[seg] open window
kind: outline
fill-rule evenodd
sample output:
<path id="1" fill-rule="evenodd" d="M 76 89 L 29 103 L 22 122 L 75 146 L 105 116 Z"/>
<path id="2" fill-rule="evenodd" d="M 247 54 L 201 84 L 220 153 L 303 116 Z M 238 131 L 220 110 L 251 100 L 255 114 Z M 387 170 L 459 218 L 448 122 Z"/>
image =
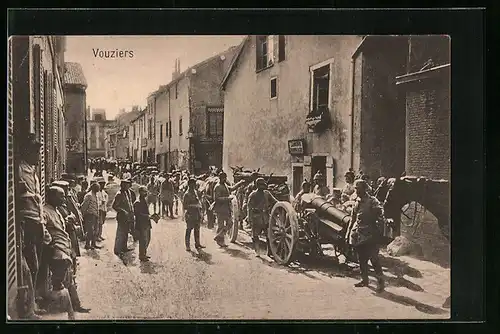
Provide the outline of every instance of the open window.
<path id="1" fill-rule="evenodd" d="M 277 62 L 285 61 L 285 36 L 281 35 L 264 35 L 256 37 L 256 72 L 272 66 Z"/>
<path id="2" fill-rule="evenodd" d="M 325 65 L 316 69 L 312 70 L 312 94 L 311 113 L 318 114 L 327 109 L 329 104 L 329 98 L 330 90 L 329 92 L 330 82 L 330 64 Z"/>

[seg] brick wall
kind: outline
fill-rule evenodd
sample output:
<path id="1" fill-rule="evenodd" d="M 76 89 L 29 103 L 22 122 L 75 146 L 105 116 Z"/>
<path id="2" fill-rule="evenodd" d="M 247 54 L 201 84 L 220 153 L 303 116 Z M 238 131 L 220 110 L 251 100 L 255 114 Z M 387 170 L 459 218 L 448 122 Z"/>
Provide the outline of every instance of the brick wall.
<path id="1" fill-rule="evenodd" d="M 450 179 L 450 99 L 449 80 L 442 78 L 441 80 L 435 79 L 429 79 L 424 81 L 420 84 L 414 84 L 408 87 L 406 95 L 407 99 L 406 103 L 407 123 L 407 157 L 406 166 L 407 174 L 412 175 L 423 176 L 434 179 Z"/>

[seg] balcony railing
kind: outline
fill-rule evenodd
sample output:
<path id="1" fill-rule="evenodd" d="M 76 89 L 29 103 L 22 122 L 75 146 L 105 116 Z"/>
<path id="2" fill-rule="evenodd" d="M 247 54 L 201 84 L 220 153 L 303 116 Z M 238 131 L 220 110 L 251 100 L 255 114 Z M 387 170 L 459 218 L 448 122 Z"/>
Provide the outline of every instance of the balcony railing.
<path id="1" fill-rule="evenodd" d="M 306 117 L 306 123 L 308 127 L 311 132 L 319 132 L 323 131 L 329 127 L 330 123 L 330 115 L 328 107 L 320 107 L 309 112 L 309 113 Z"/>

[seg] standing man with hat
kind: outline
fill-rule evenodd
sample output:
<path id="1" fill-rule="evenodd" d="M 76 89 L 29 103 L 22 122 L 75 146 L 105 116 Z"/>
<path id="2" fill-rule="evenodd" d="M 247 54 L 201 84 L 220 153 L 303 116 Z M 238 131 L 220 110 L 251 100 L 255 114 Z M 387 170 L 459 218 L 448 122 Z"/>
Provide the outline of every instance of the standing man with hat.
<path id="1" fill-rule="evenodd" d="M 23 281 L 27 289 L 23 290 L 26 294 L 25 296 L 21 295 L 21 300 L 25 299 L 26 303 L 19 315 L 22 318 L 38 319 L 38 317 L 35 313 L 35 287 L 37 283 L 39 267 L 39 262 L 42 256 L 42 250 L 44 245 L 48 244 L 51 240 L 50 235 L 46 229 L 45 223 L 43 217 L 43 206 L 41 194 L 40 183 L 36 168 L 40 159 L 40 151 L 41 145 L 36 138 L 35 134 L 30 133 L 26 142 L 25 140 L 19 148 L 19 160 L 18 170 L 19 180 L 16 186 L 16 204 L 19 208 L 18 213 L 17 225 L 20 229 L 21 239 L 23 242 L 23 258 L 21 259 L 23 270 Z"/>
<path id="2" fill-rule="evenodd" d="M 128 235 L 131 227 L 133 225 L 134 219 L 133 203 L 135 202 L 135 194 L 130 189 L 132 184 L 129 178 L 121 181 L 121 188 L 115 196 L 112 207 L 117 213 L 116 217 L 117 221 L 117 227 L 114 248 L 114 254 L 120 256 L 124 253 L 133 249 L 128 249 L 127 246 Z"/>
<path id="3" fill-rule="evenodd" d="M 368 262 L 369 260 L 374 268 L 378 283 L 377 292 L 384 291 L 384 277 L 381 265 L 379 259 L 379 238 L 381 234 L 379 224 L 386 224 L 383 208 L 379 201 L 368 193 L 369 186 L 365 180 L 357 180 L 355 183 L 355 189 L 357 197 L 355 203 L 351 216 L 351 222 L 347 234 L 347 240 L 349 244 L 353 246 L 358 254 L 362 280 L 354 285 L 357 287 L 366 287 L 369 283 L 368 273 L 369 273 Z"/>
<path id="4" fill-rule="evenodd" d="M 319 171 L 314 175 L 313 181 L 316 183 L 313 190 L 313 193 L 326 199 L 326 197 L 330 194 L 330 190 L 326 184 L 326 180 L 324 175 Z"/>
<path id="5" fill-rule="evenodd" d="M 243 180 L 239 182 L 232 187 L 229 187 L 227 183 L 227 174 L 224 172 L 219 172 L 219 181 L 214 189 L 214 206 L 213 208 L 217 218 L 217 233 L 214 239 L 220 247 L 228 247 L 225 243 L 225 234 L 231 222 L 231 216 L 232 208 L 231 201 L 233 197 L 230 192 L 235 188 L 239 186 L 244 182 Z"/>
<path id="6" fill-rule="evenodd" d="M 139 197 L 134 204 L 135 224 L 135 228 L 139 242 L 139 258 L 141 262 L 145 262 L 149 261 L 150 256 L 147 256 L 147 249 L 149 245 L 151 238 L 151 218 L 149 212 L 149 207 L 147 199 L 148 191 L 146 186 L 139 186 Z"/>
<path id="7" fill-rule="evenodd" d="M 84 224 L 86 227 L 86 235 L 87 233 L 85 249 L 89 249 L 102 248 L 96 244 L 99 225 L 100 201 L 98 197 L 98 192 L 101 190 L 97 182 L 93 181 L 91 185 L 90 190 L 84 197 L 83 202 L 81 206 L 81 210 L 84 217 Z"/>
<path id="8" fill-rule="evenodd" d="M 194 230 L 195 248 L 198 249 L 206 248 L 200 244 L 200 226 L 202 218 L 201 213 L 202 206 L 199 197 L 196 192 L 196 180 L 192 178 L 188 182 L 188 189 L 184 195 L 183 200 L 184 219 L 186 222 L 185 243 L 186 251 L 191 251 L 190 246 L 191 231 Z"/>

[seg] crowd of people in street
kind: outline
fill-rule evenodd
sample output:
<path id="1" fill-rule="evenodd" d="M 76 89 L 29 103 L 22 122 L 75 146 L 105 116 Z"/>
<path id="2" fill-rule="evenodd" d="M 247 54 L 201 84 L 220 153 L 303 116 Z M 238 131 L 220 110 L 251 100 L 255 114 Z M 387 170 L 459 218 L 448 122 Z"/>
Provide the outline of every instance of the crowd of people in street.
<path id="1" fill-rule="evenodd" d="M 83 243 L 86 250 L 99 250 L 104 239 L 102 232 L 109 208 L 116 212 L 117 226 L 113 252 L 120 257 L 135 248 L 128 246 L 129 234 L 139 245 L 139 261 L 150 261 L 147 251 L 151 238 L 152 220 L 158 223 L 160 218 L 175 219 L 180 213 L 186 225 L 185 236 L 185 251 L 191 251 L 191 234 L 194 238 L 194 246 L 198 251 L 206 247 L 200 243 L 200 227 L 206 215 L 209 229 L 217 223 L 214 240 L 219 247 L 227 247 L 225 235 L 233 222 L 233 209 L 234 191 L 240 187 L 244 189 L 245 199 L 243 207 L 245 217 L 250 229 L 255 253 L 259 256 L 259 237 L 265 234 L 268 246 L 267 255 L 272 256 L 265 231 L 268 225 L 270 209 L 278 200 L 268 189 L 267 181 L 253 173 L 250 180 L 229 184 L 225 172 L 213 167 L 209 173 L 197 177 L 184 170 L 177 170 L 173 165 L 169 171 L 160 172 L 155 166 L 118 165 L 120 180 L 119 190 L 114 195 L 111 189 L 118 186 L 115 176 L 117 165 L 106 164 L 102 161 L 93 161 L 94 172 L 91 178 L 63 174 L 61 180 L 54 180 L 45 188 L 46 204 L 42 206 L 41 192 L 36 167 L 39 162 L 40 143 L 30 134 L 30 140 L 19 166 L 18 202 L 23 236 L 23 277 L 26 286 L 24 318 L 36 319 L 57 301 L 67 309 L 70 318 L 74 318 L 74 312 L 90 312 L 82 306 L 77 292 L 78 259 L 81 255 L 79 242 Z M 376 240 L 376 222 L 385 220 L 381 203 L 374 197 L 369 178 L 361 173 L 357 175 L 350 169 L 345 175 L 346 185 L 339 194 L 327 188 L 324 175 L 318 172 L 313 178 L 312 183 L 304 180 L 301 190 L 292 201 L 296 209 L 300 210 L 302 196 L 311 192 L 341 206 L 351 213 L 351 231 L 346 241 L 358 251 L 362 279 L 355 287 L 368 286 L 368 260 L 373 264 L 378 280 L 378 290 L 384 290 L 383 272 L 378 259 L 378 246 Z M 106 170 L 107 180 L 102 176 Z"/>

